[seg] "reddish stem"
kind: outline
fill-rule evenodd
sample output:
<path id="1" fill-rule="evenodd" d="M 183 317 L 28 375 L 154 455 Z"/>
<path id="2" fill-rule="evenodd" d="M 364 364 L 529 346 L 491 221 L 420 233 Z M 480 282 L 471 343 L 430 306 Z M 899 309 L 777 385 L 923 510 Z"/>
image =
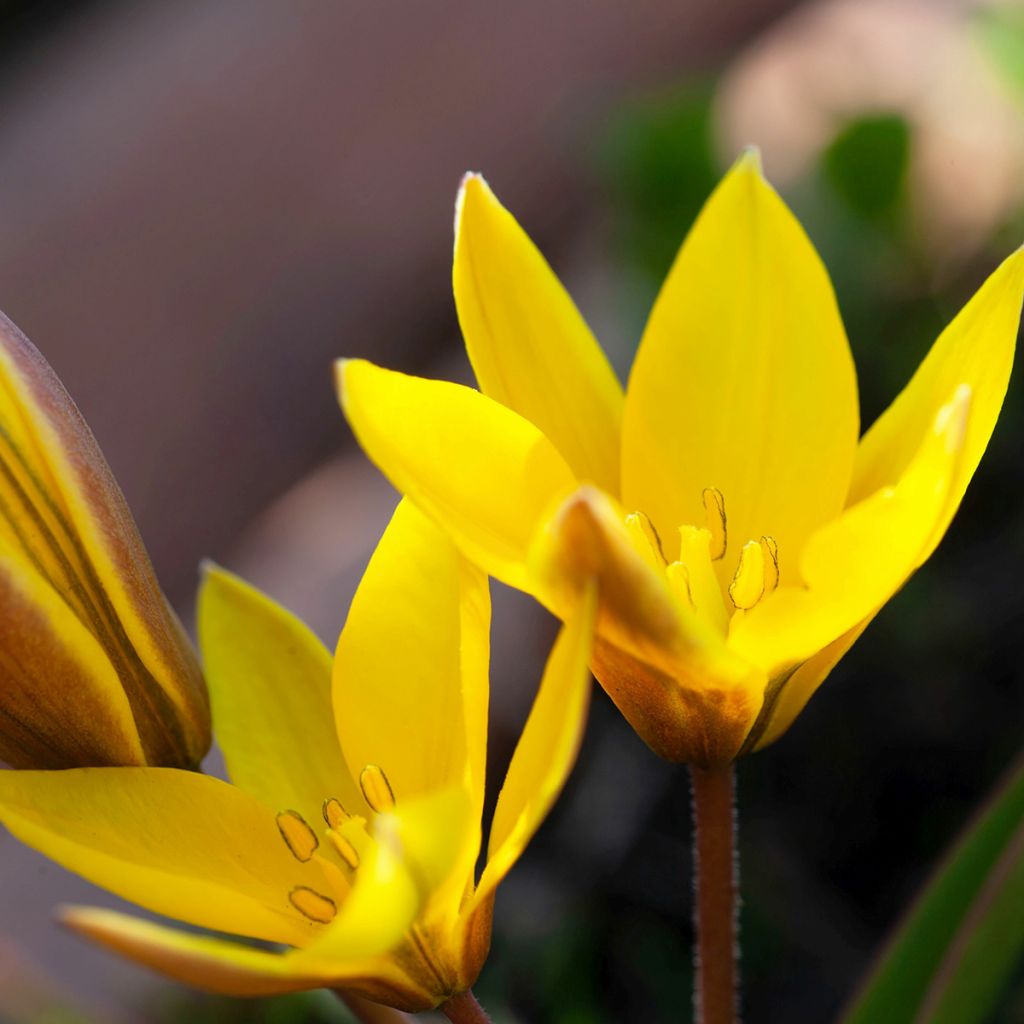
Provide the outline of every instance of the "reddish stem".
<path id="1" fill-rule="evenodd" d="M 696 1019 L 699 1024 L 736 1024 L 738 1019 L 736 954 L 737 861 L 735 853 L 734 768 L 730 765 L 707 769 L 690 766 L 694 820 L 694 868 L 696 895 L 696 926 L 695 983 Z"/>
<path id="2" fill-rule="evenodd" d="M 467 990 L 452 997 L 443 1004 L 439 1008 L 453 1024 L 491 1024 L 489 1017 L 476 999 L 471 990 Z"/>

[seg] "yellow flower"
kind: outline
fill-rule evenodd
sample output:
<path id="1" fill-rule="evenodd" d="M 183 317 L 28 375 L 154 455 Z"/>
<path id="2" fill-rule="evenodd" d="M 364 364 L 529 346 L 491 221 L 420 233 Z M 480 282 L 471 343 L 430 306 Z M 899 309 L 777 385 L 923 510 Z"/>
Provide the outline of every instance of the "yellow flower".
<path id="1" fill-rule="evenodd" d="M 498 579 L 533 594 L 558 615 L 566 615 L 581 579 L 596 574 L 602 586 L 593 672 L 637 732 L 657 753 L 671 760 L 716 766 L 777 739 L 873 617 L 936 547 L 990 438 L 1008 382 L 1024 285 L 1024 250 L 1009 257 L 946 329 L 901 395 L 859 441 L 858 395 L 852 358 L 827 273 L 798 222 L 762 177 L 755 153 L 742 157 L 709 199 L 674 263 L 649 319 L 624 393 L 582 318 L 543 258 L 479 176 L 466 178 L 457 204 L 454 287 L 460 323 L 481 391 L 392 373 L 360 360 L 339 363 L 339 397 L 359 442 L 392 482 L 446 529 L 465 554 Z"/>
<path id="2" fill-rule="evenodd" d="M 0 314 L 0 613 L 5 624 L 0 639 L 0 760 L 19 768 L 58 768 L 93 765 L 152 765 L 195 767 L 210 747 L 210 714 L 206 691 L 194 653 L 159 587 L 128 507 L 86 423 L 47 362 L 14 325 Z"/>
<path id="3" fill-rule="evenodd" d="M 280 951 L 178 930 L 105 910 L 74 908 L 63 913 L 64 923 L 110 948 L 191 985 L 226 994 L 262 995 L 319 987 L 338 987 L 409 1011 L 432 1007 L 472 985 L 488 951 L 494 891 L 549 810 L 573 762 L 586 715 L 594 601 L 580 603 L 581 614 L 563 627 L 504 781 L 490 830 L 487 862 L 477 883 L 487 733 L 489 599 L 487 577 L 461 557 L 437 527 L 408 503 L 402 504 L 377 548 L 353 602 L 333 663 L 327 651 L 299 621 L 239 579 L 219 569 L 208 570 L 199 601 L 200 641 L 211 690 L 215 727 L 233 785 L 198 773 L 156 768 L 97 768 L 47 772 L 0 772 L 0 818 L 15 836 L 88 879 L 150 910 L 204 928 L 288 947 Z"/>

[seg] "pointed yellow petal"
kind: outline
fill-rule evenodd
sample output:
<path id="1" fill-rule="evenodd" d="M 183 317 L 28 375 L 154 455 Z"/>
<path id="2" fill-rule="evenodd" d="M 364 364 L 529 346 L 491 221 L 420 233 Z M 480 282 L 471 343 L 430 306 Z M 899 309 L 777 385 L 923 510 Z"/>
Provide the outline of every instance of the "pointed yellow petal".
<path id="1" fill-rule="evenodd" d="M 663 536 L 674 538 L 677 526 L 704 524 L 703 491 L 714 487 L 724 496 L 729 548 L 717 569 L 724 583 L 732 578 L 743 542 L 773 535 L 782 554 L 783 583 L 787 576 L 786 553 L 799 551 L 809 534 L 840 512 L 848 489 L 858 431 L 858 407 L 854 367 L 832 289 L 823 265 L 797 221 L 762 176 L 755 156 L 741 158 L 711 197 L 683 245 L 651 313 L 628 383 L 623 425 L 623 502 L 648 513 Z"/>
<path id="2" fill-rule="evenodd" d="M 490 602 L 486 576 L 467 562 L 443 532 L 406 499 L 401 503 L 377 547 L 354 598 L 337 648 L 333 673 L 334 713 L 342 750 L 352 773 L 357 778 L 368 764 L 381 768 L 397 801 L 453 785 L 470 785 L 482 807 L 486 747 Z"/>
<path id="3" fill-rule="evenodd" d="M 113 951 L 176 980 L 209 992 L 234 996 L 266 996 L 327 986 L 336 981 L 336 976 L 311 970 L 300 972 L 289 957 L 209 936 L 190 934 L 113 911 L 84 907 L 71 907 L 61 910 L 60 919 L 62 924 Z"/>
<path id="4" fill-rule="evenodd" d="M 211 929 L 292 944 L 306 943 L 318 929 L 288 903 L 291 888 L 302 884 L 322 893 L 332 890 L 316 860 L 303 864 L 292 855 L 277 829 L 274 813 L 238 789 L 214 778 L 174 769 L 120 768 L 85 768 L 56 772 L 0 771 L 0 820 L 17 838 L 90 881 L 155 912 Z"/>
<path id="5" fill-rule="evenodd" d="M 486 571 L 509 585 L 528 590 L 529 582 L 524 564 L 532 534 L 546 511 L 575 486 L 572 472 L 550 442 L 529 421 L 476 391 L 451 383 L 421 379 L 385 370 L 359 359 L 338 364 L 338 383 L 342 406 L 361 445 L 394 485 L 448 532 L 463 552 Z"/>
<path id="6" fill-rule="evenodd" d="M 466 918 L 486 899 L 516 861 L 550 810 L 561 791 L 575 761 L 584 730 L 591 686 L 589 664 L 597 609 L 596 586 L 590 584 L 573 615 L 563 626 L 549 659 L 533 706 L 511 761 L 497 804 L 490 834 L 487 863 L 473 901 L 466 910 Z"/>
<path id="7" fill-rule="evenodd" d="M 953 488 L 958 480 L 970 425 L 971 395 L 964 386 L 938 412 L 917 453 L 895 486 L 884 488 L 842 514 L 811 537 L 801 557 L 801 573 L 807 588 L 781 587 L 751 611 L 732 620 L 729 646 L 762 667 L 774 677 L 789 671 L 876 612 L 903 584 L 933 544 L 934 533 L 944 518 Z"/>
<path id="8" fill-rule="evenodd" d="M 209 711 L 203 681 L 187 639 L 160 590 L 128 507 L 87 425 L 45 359 L 8 319 L 0 317 L 0 539 L 19 549 L 97 641 L 115 670 L 130 704 L 148 763 L 195 767 L 210 745 Z M 65 689 L 62 696 L 73 703 L 73 690 Z M 44 677 L 38 686 L 53 685 Z"/>
<path id="9" fill-rule="evenodd" d="M 623 399 L 621 386 L 583 318 L 539 251 L 479 175 L 466 176 L 457 201 L 453 281 L 458 317 L 481 391 L 527 418 L 550 439 L 580 479 L 593 482 L 612 493 L 619 492 L 619 434 Z"/>
<path id="10" fill-rule="evenodd" d="M 101 645 L 19 549 L 0 539 L 0 602 L 4 616 L 4 632 L 0 652 L 0 759 L 13 767 L 57 768 L 72 765 L 145 764 L 146 756 L 141 745 L 129 701 L 118 676 Z"/>
<path id="11" fill-rule="evenodd" d="M 320 829 L 324 801 L 333 797 L 352 813 L 365 813 L 359 793 L 339 748 L 331 704 L 331 656 L 305 624 L 241 579 L 215 566 L 207 566 L 199 592 L 197 615 L 200 642 L 218 737 L 232 782 L 274 810 L 296 809 L 308 824 Z"/>
<path id="12" fill-rule="evenodd" d="M 803 663 L 791 674 L 780 679 L 776 687 L 769 687 L 761 717 L 753 728 L 744 752 L 763 749 L 783 735 L 833 669 L 861 635 L 873 619 L 873 615 L 866 618 Z"/>
<path id="13" fill-rule="evenodd" d="M 1001 264 L 941 335 L 904 390 L 868 431 L 859 447 L 849 502 L 854 504 L 898 479 L 914 456 L 937 411 L 959 384 L 969 385 L 972 393 L 972 410 L 958 474 L 951 489 L 949 505 L 936 530 L 934 548 L 951 519 L 987 445 L 997 419 L 1007 387 L 1019 325 L 1024 284 L 1024 249 L 1020 249 Z"/>

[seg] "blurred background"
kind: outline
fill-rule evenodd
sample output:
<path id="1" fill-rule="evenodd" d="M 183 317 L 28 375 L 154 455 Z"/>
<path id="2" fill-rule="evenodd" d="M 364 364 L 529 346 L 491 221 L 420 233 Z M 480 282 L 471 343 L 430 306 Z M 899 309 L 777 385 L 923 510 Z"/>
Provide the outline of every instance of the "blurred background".
<path id="1" fill-rule="evenodd" d="M 106 0 L 3 0 L 0 4 L 0 305 L 44 351 L 84 411 L 126 493 L 168 593 L 188 620 L 199 560 L 210 556 L 251 579 L 305 618 L 333 646 L 355 584 L 396 498 L 356 450 L 332 395 L 331 359 L 358 354 L 406 371 L 469 380 L 450 293 L 452 202 L 463 171 L 480 169 L 547 254 L 624 375 L 660 280 L 701 203 L 742 145 L 760 144 L 767 174 L 796 210 L 831 269 L 860 373 L 864 423 L 870 423 L 905 382 L 934 337 L 997 262 L 1024 240 L 1024 4 L 927 0 L 675 0 L 571 0 L 509 4 L 328 0 L 183 0 L 161 4 Z M 1017 657 L 1024 600 L 1014 569 L 1024 556 L 1023 401 L 1018 374 L 988 455 L 940 552 L 876 621 L 779 745 L 740 762 L 745 1021 L 830 1020 L 851 993 L 880 941 L 974 807 L 1013 758 L 1024 734 L 1024 672 Z M 499 895 L 493 953 L 476 991 L 497 1020 L 570 1024 L 688 1020 L 691 904 L 687 775 L 651 756 L 598 691 L 581 762 L 559 807 Z M 59 933 L 48 913 L 57 902 L 116 902 L 0 835 L 0 1019 L 13 1022 L 344 1021 L 341 1008 L 318 996 L 250 1003 L 202 998 Z M 522 596 L 496 591 L 491 771 L 499 778 L 527 709 L 553 628 Z M 1024 1022 L 1024 975 L 997 1018 Z"/>

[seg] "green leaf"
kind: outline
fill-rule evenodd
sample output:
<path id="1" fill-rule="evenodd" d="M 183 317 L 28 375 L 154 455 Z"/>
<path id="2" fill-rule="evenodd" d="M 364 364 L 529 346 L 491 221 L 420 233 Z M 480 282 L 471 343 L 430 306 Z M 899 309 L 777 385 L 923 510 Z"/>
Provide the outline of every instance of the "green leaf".
<path id="1" fill-rule="evenodd" d="M 992 1019 L 990 1015 L 1024 954 L 1024 760 L 1023 756 L 967 829 L 913 905 L 843 1017 L 844 1024 L 867 1024 L 884 1020 L 942 1024 L 970 1024 Z"/>

